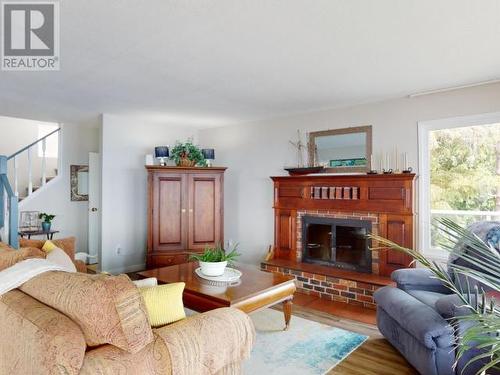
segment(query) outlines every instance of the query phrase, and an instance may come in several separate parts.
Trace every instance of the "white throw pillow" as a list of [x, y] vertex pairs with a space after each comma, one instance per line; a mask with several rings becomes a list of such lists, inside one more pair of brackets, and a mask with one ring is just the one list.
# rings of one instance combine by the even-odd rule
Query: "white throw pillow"
[[157, 279], [154, 277], [150, 278], [148, 278], [140, 280], [136, 280], [132, 282], [139, 288], [157, 286], [158, 284]]
[[46, 259], [47, 260], [62, 267], [66, 272], [77, 272], [76, 268], [73, 262], [69, 256], [61, 248], [55, 247], [54, 249], [47, 254]]

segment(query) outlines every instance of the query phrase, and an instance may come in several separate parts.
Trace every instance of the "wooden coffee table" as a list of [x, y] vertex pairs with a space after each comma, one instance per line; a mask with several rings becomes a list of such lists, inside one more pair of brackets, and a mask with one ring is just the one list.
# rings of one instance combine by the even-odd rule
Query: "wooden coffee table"
[[140, 272], [137, 274], [143, 278], [155, 277], [160, 284], [179, 282], [186, 283], [183, 298], [184, 305], [190, 309], [201, 312], [223, 307], [235, 307], [247, 313], [251, 313], [283, 302], [283, 307], [285, 322], [285, 331], [289, 327], [291, 316], [293, 295], [296, 289], [293, 276], [288, 276], [265, 272], [249, 266], [241, 265], [234, 267], [242, 272], [241, 283], [235, 286], [214, 286], [197, 276], [194, 271], [198, 266], [198, 262], [192, 262]]

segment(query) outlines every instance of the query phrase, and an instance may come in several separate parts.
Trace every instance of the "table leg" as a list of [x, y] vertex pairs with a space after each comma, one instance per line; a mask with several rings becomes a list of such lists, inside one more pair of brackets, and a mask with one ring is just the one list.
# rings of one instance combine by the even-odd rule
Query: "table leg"
[[292, 311], [292, 307], [293, 303], [292, 304], [292, 299], [289, 299], [283, 302], [283, 309], [285, 320], [285, 326], [284, 330], [288, 330], [289, 329]]

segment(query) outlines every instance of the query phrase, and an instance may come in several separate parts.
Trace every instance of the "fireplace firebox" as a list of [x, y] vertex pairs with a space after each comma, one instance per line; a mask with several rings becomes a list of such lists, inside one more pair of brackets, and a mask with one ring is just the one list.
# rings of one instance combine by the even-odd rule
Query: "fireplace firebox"
[[372, 222], [368, 220], [342, 219], [311, 216], [303, 216], [302, 219], [302, 262], [313, 263], [332, 266], [343, 269], [369, 273], [372, 273], [372, 262], [370, 246], [372, 242], [365, 236], [372, 231]]

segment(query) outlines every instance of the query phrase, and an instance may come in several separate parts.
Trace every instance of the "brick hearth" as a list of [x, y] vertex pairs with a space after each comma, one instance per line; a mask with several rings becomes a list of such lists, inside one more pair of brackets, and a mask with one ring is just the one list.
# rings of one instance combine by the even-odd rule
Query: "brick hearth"
[[261, 269], [265, 271], [290, 275], [294, 276], [296, 280], [297, 290], [302, 293], [326, 299], [371, 309], [376, 308], [373, 298], [374, 291], [381, 287], [394, 284], [389, 278], [372, 274], [362, 273], [337, 269], [326, 266], [321, 266], [310, 264], [279, 259], [261, 262]]

